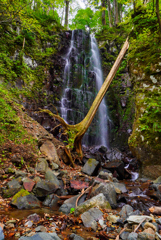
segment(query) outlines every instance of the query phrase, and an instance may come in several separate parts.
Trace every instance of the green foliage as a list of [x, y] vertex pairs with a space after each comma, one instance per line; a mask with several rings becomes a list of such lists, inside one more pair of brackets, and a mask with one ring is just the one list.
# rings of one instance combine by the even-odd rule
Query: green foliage
[[20, 106], [19, 106], [15, 103], [13, 103], [13, 95], [7, 90], [6, 86], [5, 86], [1, 84], [0, 87], [0, 144], [10, 140], [16, 143], [20, 143], [22, 141], [26, 139], [27, 140], [30, 142], [32, 142], [32, 138], [31, 138], [28, 136], [26, 131], [22, 125], [20, 118], [17, 113]]
[[70, 211], [71, 215], [73, 212], [74, 214], [75, 208], [71, 208]]

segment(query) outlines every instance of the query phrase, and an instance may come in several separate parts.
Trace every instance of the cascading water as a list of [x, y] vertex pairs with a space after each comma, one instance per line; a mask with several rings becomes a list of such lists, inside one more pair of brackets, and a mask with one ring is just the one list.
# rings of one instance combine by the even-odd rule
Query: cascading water
[[[95, 38], [87, 33], [81, 30], [73, 30], [72, 33], [70, 45], [66, 55], [64, 57], [65, 61], [64, 74], [64, 83], [65, 87], [61, 101], [61, 105], [60, 109], [61, 115], [67, 123], [71, 124], [75, 124], [80, 122], [84, 118], [88, 111], [91, 105], [94, 100], [97, 93], [102, 85], [103, 81], [103, 77], [99, 52], [97, 44]], [[107, 109], [104, 98], [100, 105], [98, 112], [83, 139], [83, 144], [88, 145], [103, 145], [108, 147], [108, 120]]]
[[[91, 36], [91, 49], [92, 53], [91, 60], [94, 73], [95, 71], [96, 78], [95, 76], [96, 81], [97, 91], [99, 91], [103, 83], [103, 74], [102, 70], [101, 63], [100, 55], [96, 40], [94, 36]], [[105, 145], [103, 146], [109, 147], [108, 138], [108, 122], [109, 118], [107, 114], [107, 109], [105, 101], [104, 97], [98, 109], [99, 115], [99, 121], [100, 139], [100, 145]]]

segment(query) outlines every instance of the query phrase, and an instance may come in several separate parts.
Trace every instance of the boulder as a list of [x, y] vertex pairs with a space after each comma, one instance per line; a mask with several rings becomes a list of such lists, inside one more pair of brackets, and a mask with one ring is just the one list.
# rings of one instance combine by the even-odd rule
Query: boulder
[[39, 158], [37, 164], [36, 163], [36, 168], [35, 168], [37, 172], [41, 172], [39, 173], [44, 174], [46, 171], [48, 167], [48, 164], [46, 160], [44, 159], [46, 158]]
[[110, 203], [111, 207], [115, 208], [117, 205], [116, 196], [116, 192], [114, 188], [112, 183], [101, 183], [99, 184], [98, 184], [94, 187], [93, 188], [90, 196], [92, 197], [98, 195], [99, 193], [103, 193], [106, 198], [106, 200]]
[[109, 150], [106, 152], [106, 159], [110, 161], [121, 160], [122, 160], [123, 156], [123, 155], [117, 148], [113, 148]]
[[28, 195], [18, 197], [17, 199], [13, 199], [15, 200], [10, 203], [15, 206], [19, 209], [27, 209], [38, 208], [42, 205], [40, 205], [40, 201], [32, 194], [28, 194]]
[[81, 216], [81, 218], [85, 227], [91, 227], [95, 232], [97, 228], [97, 223], [96, 221], [100, 220], [102, 218], [103, 214], [99, 209], [95, 208], [93, 208], [89, 209], [86, 213], [85, 211]]
[[137, 240], [138, 234], [134, 232], [131, 232], [128, 236], [127, 240]]
[[99, 164], [100, 163], [96, 160], [91, 158], [89, 159], [88, 160], [85, 164], [82, 169], [82, 173], [83, 172], [86, 174], [91, 176], [92, 175], [93, 175], [96, 169]]
[[57, 189], [60, 185], [60, 182], [59, 181], [52, 170], [49, 168], [48, 168], [45, 175], [45, 179], [53, 183], [57, 186]]
[[95, 196], [81, 204], [76, 208], [74, 214], [77, 216], [92, 208], [96, 207], [104, 209], [111, 209], [110, 203], [107, 200], [103, 193], [101, 193], [96, 196]]
[[56, 149], [54, 145], [51, 141], [47, 140], [47, 142], [46, 140], [40, 148], [40, 151], [45, 155], [50, 162], [53, 162], [56, 163], [59, 167], [60, 165], [59, 157], [58, 157]]
[[155, 235], [143, 232], [142, 232], [138, 234], [138, 236], [137, 240], [155, 240]]
[[55, 191], [59, 189], [58, 185], [53, 182], [50, 182], [46, 180], [41, 180], [41, 181], [37, 183], [34, 189], [34, 192], [37, 197], [45, 197], [50, 194], [55, 192], [57, 192]]
[[9, 197], [10, 197], [16, 194], [21, 188], [21, 186], [18, 181], [14, 179], [14, 180], [11, 181], [7, 183], [7, 189], [3, 189], [2, 191], [3, 193], [3, 197], [6, 197], [4, 198]]
[[129, 215], [130, 217], [130, 214], [134, 211], [132, 207], [129, 205], [127, 204], [123, 206], [119, 214], [121, 215], [119, 216], [125, 220]]
[[57, 204], [59, 199], [56, 195], [52, 194], [50, 195], [48, 195], [43, 202], [43, 205], [48, 207], [53, 208], [57, 207]]
[[39, 233], [38, 233], [30, 237], [25, 237], [23, 236], [18, 239], [20, 240], [61, 240], [57, 235], [56, 233], [51, 233], [41, 232]]
[[31, 192], [32, 191], [35, 184], [35, 183], [32, 179], [28, 178], [25, 178], [21, 181], [23, 181], [23, 185], [24, 189], [28, 191], [29, 192]]
[[119, 179], [124, 179], [125, 172], [124, 169], [124, 163], [122, 161], [118, 160], [115, 160], [111, 162], [107, 162], [103, 167], [107, 169], [114, 174], [112, 175], [116, 177]]

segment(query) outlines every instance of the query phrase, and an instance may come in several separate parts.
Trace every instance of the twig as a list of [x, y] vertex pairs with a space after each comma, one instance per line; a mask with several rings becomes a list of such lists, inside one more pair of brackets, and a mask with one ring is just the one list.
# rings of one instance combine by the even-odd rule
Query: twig
[[136, 232], [144, 221], [146, 220], [146, 216], [139, 224], [135, 229], [134, 232]]
[[117, 236], [115, 240], [119, 240], [119, 236], [126, 230], [126, 226], [125, 228], [123, 228]]
[[76, 201], [75, 207], [76, 206], [77, 207], [79, 199], [87, 192], [90, 191], [90, 190], [93, 186], [93, 184], [84, 191], [84, 189], [82, 189], [82, 191], [80, 195], [78, 197]]

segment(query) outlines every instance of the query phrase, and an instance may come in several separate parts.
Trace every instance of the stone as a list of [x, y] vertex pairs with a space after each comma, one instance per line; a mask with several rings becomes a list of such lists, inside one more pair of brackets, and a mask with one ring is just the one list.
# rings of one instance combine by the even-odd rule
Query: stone
[[59, 199], [56, 195], [52, 194], [50, 195], [48, 195], [43, 202], [43, 205], [46, 206], [50, 207], [51, 208], [57, 207], [57, 203]]
[[125, 220], [133, 211], [133, 208], [129, 205], [127, 204], [123, 206], [119, 214], [121, 215], [119, 216]]
[[93, 187], [92, 191], [90, 196], [92, 197], [98, 195], [99, 193], [103, 193], [106, 198], [106, 200], [110, 203], [111, 207], [115, 208], [117, 206], [116, 193], [115, 189], [114, 188], [112, 183], [100, 183]]
[[149, 227], [150, 228], [147, 228], [142, 232], [150, 234], [155, 235], [155, 233], [154, 229], [153, 229]]
[[53, 162], [56, 163], [59, 167], [60, 165], [59, 157], [58, 157], [56, 149], [54, 145], [51, 141], [47, 140], [47, 142], [46, 140], [40, 148], [40, 151], [45, 155], [50, 162]]
[[88, 228], [89, 227], [93, 229], [95, 232], [97, 229], [97, 223], [94, 219], [90, 214], [89, 212], [84, 212], [81, 216], [81, 218], [83, 222], [84, 226]]
[[41, 180], [41, 181], [37, 183], [34, 189], [34, 192], [37, 197], [45, 197], [50, 194], [54, 192], [56, 192], [57, 188], [58, 190], [59, 188], [54, 182], [50, 182], [46, 180]]
[[97, 208], [107, 209], [111, 209], [110, 203], [107, 200], [103, 193], [101, 193], [96, 196], [95, 196], [81, 204], [76, 208], [74, 214], [77, 216], [85, 212], [86, 210], [87, 212], [90, 208], [99, 207]]
[[157, 229], [155, 225], [152, 224], [154, 223], [146, 222], [143, 227], [145, 229], [149, 228], [153, 229], [154, 233], [155, 231], [156, 233]]
[[113, 182], [112, 183], [114, 187], [116, 189], [114, 190], [119, 189], [121, 193], [123, 193], [127, 192], [127, 190], [125, 184], [121, 183]]
[[13, 198], [11, 202], [11, 204], [15, 206], [19, 209], [30, 209], [40, 207], [40, 202], [33, 194], [29, 194], [25, 195], [25, 192], [24, 194], [25, 196], [20, 196], [20, 194], [18, 195], [17, 196], [18, 192]]
[[16, 194], [21, 188], [21, 186], [18, 181], [14, 179], [14, 180], [11, 181], [7, 183], [7, 189], [3, 189], [2, 191], [3, 193], [3, 197], [10, 197]]
[[98, 176], [100, 178], [106, 180], [112, 181], [113, 179], [112, 173], [103, 171], [101, 171]]
[[161, 176], [160, 176], [155, 180], [152, 182], [156, 184], [161, 183]]
[[138, 234], [138, 236], [137, 240], [155, 240], [155, 235], [143, 232], [142, 232]]
[[51, 181], [49, 182], [53, 182], [57, 187], [57, 189], [60, 185], [59, 181], [53, 172], [50, 168], [48, 168], [45, 175], [45, 179]]
[[15, 170], [15, 176], [16, 178], [21, 177], [26, 177], [27, 175], [27, 173], [23, 171], [17, 170]]
[[53, 162], [51, 162], [51, 169], [54, 170], [58, 170], [59, 169], [59, 165]]
[[[76, 201], [80, 194], [78, 195], [77, 195], [68, 199], [64, 201], [63, 205], [59, 208], [59, 211], [65, 213], [65, 214], [69, 214], [71, 209], [71, 208], [75, 208]], [[79, 200], [78, 202], [78, 206], [82, 203], [83, 203], [86, 197], [85, 193]]]
[[73, 233], [69, 236], [70, 239], [77, 240], [84, 240], [84, 238], [80, 237], [80, 236]]
[[124, 168], [124, 164], [123, 162], [119, 160], [114, 160], [116, 161], [113, 161], [105, 163], [104, 168], [105, 168], [112, 172], [114, 177], [118, 177], [117, 178], [122, 180], [123, 178], [124, 180], [125, 173]]
[[82, 169], [82, 172], [90, 176], [93, 175], [96, 169], [99, 164], [100, 163], [96, 160], [91, 158], [89, 159], [88, 160], [85, 164]]
[[145, 215], [139, 216], [141, 215], [132, 215], [127, 218], [128, 223], [131, 223], [129, 224], [134, 223], [141, 223], [139, 222], [144, 221], [142, 220], [146, 218], [146, 221], [152, 221], [152, 217]]
[[114, 215], [111, 213], [110, 212], [107, 218], [107, 221], [108, 219], [111, 224], [113, 223], [117, 223], [117, 221], [121, 218], [118, 216]]
[[24, 178], [23, 181], [23, 183], [24, 189], [28, 191], [29, 192], [31, 192], [32, 191], [35, 184], [35, 183], [32, 179], [28, 178]]
[[33, 222], [32, 221], [28, 221], [23, 225], [26, 227], [31, 228], [33, 224]]
[[39, 158], [37, 164], [36, 163], [36, 168], [35, 168], [37, 172], [41, 172], [39, 173], [44, 174], [46, 171], [48, 167], [48, 165], [47, 161], [43, 158]]
[[127, 240], [137, 240], [138, 234], [134, 232], [131, 232], [128, 236]]
[[37, 214], [35, 213], [30, 215], [26, 218], [29, 220], [33, 222], [34, 223], [36, 223], [40, 221], [40, 216]]
[[121, 239], [123, 240], [127, 240], [129, 235], [129, 232], [124, 231], [124, 232], [120, 234]]
[[106, 157], [109, 161], [122, 160], [123, 155], [122, 154], [117, 148], [113, 148], [109, 150], [106, 152]]
[[57, 235], [56, 233], [48, 233], [44, 232], [40, 232], [30, 237], [25, 237], [23, 236], [18, 239], [20, 240], [61, 240]]
[[35, 228], [35, 231], [38, 232], [47, 232], [47, 231], [46, 227], [42, 226], [39, 226]]

